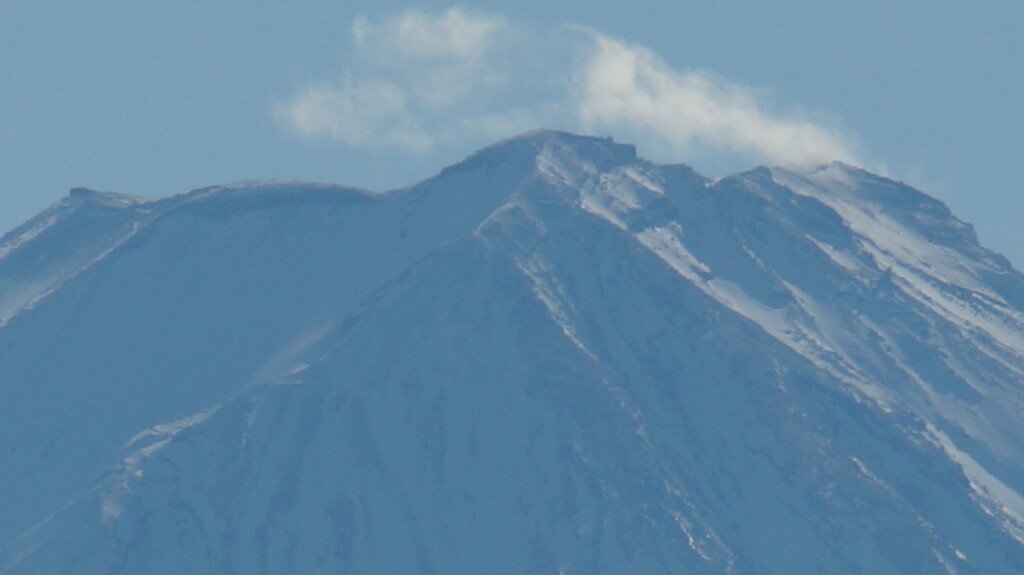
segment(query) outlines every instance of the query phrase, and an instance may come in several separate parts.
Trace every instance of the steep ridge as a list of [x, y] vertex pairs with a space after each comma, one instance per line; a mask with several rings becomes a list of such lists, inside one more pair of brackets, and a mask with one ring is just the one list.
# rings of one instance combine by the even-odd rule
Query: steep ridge
[[0, 476], [13, 516], [0, 524], [0, 573], [354, 572], [773, 573], [1008, 573], [1024, 571], [1022, 315], [1024, 280], [1003, 259], [979, 246], [971, 230], [935, 200], [895, 182], [838, 163], [805, 172], [760, 168], [711, 182], [684, 166], [656, 166], [638, 159], [632, 146], [554, 132], [537, 132], [488, 148], [420, 185], [386, 194], [282, 184], [210, 189], [156, 203], [166, 207], [103, 257], [0, 328], [0, 453], [7, 453]]
[[152, 212], [143, 201], [119, 195], [100, 193], [76, 187], [66, 198], [0, 239], [0, 326], [56, 289], [64, 282], [102, 258], [136, 231], [139, 225], [146, 221]]

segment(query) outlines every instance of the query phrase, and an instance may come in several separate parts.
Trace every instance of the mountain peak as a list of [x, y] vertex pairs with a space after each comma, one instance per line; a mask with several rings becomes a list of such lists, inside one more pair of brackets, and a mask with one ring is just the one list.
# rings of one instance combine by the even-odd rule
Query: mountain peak
[[537, 129], [512, 137], [486, 148], [482, 151], [522, 146], [531, 146], [535, 149], [542, 149], [547, 146], [555, 145], [568, 147], [584, 153], [591, 153], [599, 155], [605, 155], [609, 154], [626, 159], [636, 159], [636, 149], [634, 145], [615, 142], [611, 136], [601, 136], [580, 134], [554, 129]]
[[74, 187], [69, 190], [67, 199], [72, 202], [77, 202], [98, 205], [106, 207], [123, 208], [150, 202], [152, 200], [148, 200], [125, 194], [110, 192], [99, 191], [84, 187]]
[[344, 187], [265, 181], [204, 188], [130, 209], [102, 208], [140, 201], [81, 188], [0, 244], [0, 572], [4, 574], [143, 572], [265, 573], [348, 572], [648, 573], [1024, 573], [1024, 278], [975, 243], [940, 203], [905, 185], [838, 162], [803, 171], [758, 168], [711, 182], [687, 169], [639, 160], [634, 147], [607, 139], [542, 129], [500, 142], [410, 188], [379, 196]]
[[575, 134], [563, 131], [548, 129], [541, 129], [524, 133], [484, 148], [472, 154], [466, 160], [443, 169], [442, 173], [469, 171], [484, 168], [492, 168], [502, 164], [518, 165], [528, 168], [535, 166], [538, 158], [545, 154], [570, 155], [602, 167], [625, 164], [637, 160], [637, 154], [635, 145], [617, 143], [610, 137], [601, 137]]

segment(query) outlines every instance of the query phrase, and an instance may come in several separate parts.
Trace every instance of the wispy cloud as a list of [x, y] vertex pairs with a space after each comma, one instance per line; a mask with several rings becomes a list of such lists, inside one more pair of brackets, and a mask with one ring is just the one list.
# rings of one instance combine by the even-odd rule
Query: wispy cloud
[[312, 137], [328, 137], [349, 146], [393, 148], [414, 152], [426, 152], [441, 144], [468, 138], [500, 138], [549, 122], [551, 102], [516, 102], [516, 94], [531, 75], [526, 69], [534, 63], [523, 54], [521, 38], [511, 24], [499, 16], [474, 13], [456, 6], [436, 15], [412, 10], [376, 23], [362, 16], [353, 21], [350, 65], [339, 82], [304, 86], [274, 112], [300, 134]]
[[610, 134], [637, 143], [643, 152], [658, 151], [679, 161], [691, 161], [691, 155], [738, 154], [753, 160], [777, 165], [835, 160], [857, 161], [851, 145], [842, 134], [796, 114], [770, 113], [756, 91], [708, 72], [677, 71], [651, 50], [573, 25], [546, 33], [513, 24], [504, 18], [454, 7], [437, 14], [410, 10], [375, 23], [362, 15], [353, 22], [349, 66], [338, 81], [302, 87], [275, 110], [278, 117], [298, 133], [311, 137], [327, 137], [353, 147], [381, 147], [423, 153], [442, 145], [467, 140], [476, 143], [544, 126]]
[[353, 147], [368, 145], [399, 148], [416, 151], [424, 151], [432, 147], [433, 141], [409, 105], [407, 92], [400, 85], [384, 81], [367, 81], [356, 83], [349, 81], [341, 85], [329, 86], [313, 86], [302, 89], [287, 105], [278, 108], [278, 114], [285, 119], [300, 133], [307, 136], [327, 136]]
[[807, 163], [834, 160], [854, 161], [854, 155], [845, 138], [806, 119], [772, 115], [759, 103], [753, 90], [707, 72], [676, 72], [650, 50], [591, 32], [592, 50], [578, 74], [576, 109], [583, 126], [592, 129], [626, 132], [645, 139], [653, 139], [682, 155], [700, 148], [742, 153], [775, 164]]
[[354, 44], [375, 57], [388, 57], [443, 60], [463, 64], [477, 63], [484, 59], [502, 35], [513, 32], [505, 20], [496, 16], [470, 13], [459, 7], [454, 7], [437, 16], [418, 11], [409, 11], [379, 23], [373, 23], [365, 16], [358, 16], [351, 27]]

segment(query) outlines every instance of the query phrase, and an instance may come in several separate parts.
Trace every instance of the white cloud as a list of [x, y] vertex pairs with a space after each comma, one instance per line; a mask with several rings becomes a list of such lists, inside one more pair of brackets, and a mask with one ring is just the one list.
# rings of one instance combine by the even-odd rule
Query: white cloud
[[304, 137], [327, 137], [352, 147], [382, 147], [422, 153], [450, 144], [477, 145], [539, 127], [604, 132], [637, 144], [644, 153], [656, 153], [659, 159], [693, 162], [695, 157], [742, 155], [746, 159], [777, 165], [835, 160], [856, 161], [850, 145], [840, 134], [804, 118], [769, 113], [753, 90], [706, 72], [677, 72], [650, 50], [571, 25], [545, 35], [498, 17], [453, 7], [437, 15], [413, 10], [376, 22], [358, 16], [352, 26], [352, 47], [342, 81], [303, 87], [275, 110], [279, 118]]
[[576, 108], [582, 125], [589, 129], [621, 130], [672, 148], [678, 154], [686, 154], [702, 148], [741, 153], [774, 164], [812, 163], [833, 160], [855, 161], [850, 146], [843, 137], [805, 119], [777, 116], [766, 112], [751, 89], [704, 72], [680, 73], [672, 69], [650, 50], [590, 32], [593, 47], [577, 76]]
[[353, 45], [344, 82], [302, 87], [274, 113], [301, 135], [329, 137], [351, 147], [385, 147], [424, 153], [439, 145], [465, 138], [499, 138], [530, 129], [548, 120], [538, 114], [548, 105], [525, 106], [509, 102], [510, 82], [520, 82], [528, 75], [523, 69], [530, 59], [518, 56], [519, 47], [511, 25], [501, 17], [472, 13], [456, 6], [436, 15], [412, 10], [376, 23], [361, 15], [352, 24]]
[[326, 136], [353, 147], [366, 145], [398, 148], [415, 151], [425, 151], [431, 147], [433, 141], [416, 119], [408, 106], [406, 94], [402, 88], [390, 83], [377, 81], [337, 86], [324, 86], [308, 87], [300, 91], [287, 105], [279, 108], [276, 112], [303, 136]]
[[409, 11], [378, 24], [371, 23], [365, 16], [358, 16], [352, 26], [353, 41], [357, 47], [378, 57], [392, 57], [422, 59], [442, 59], [468, 63], [476, 62], [485, 57], [499, 36], [512, 30], [502, 18], [480, 14], [472, 14], [459, 7], [452, 7], [439, 16], [434, 16], [418, 11]]

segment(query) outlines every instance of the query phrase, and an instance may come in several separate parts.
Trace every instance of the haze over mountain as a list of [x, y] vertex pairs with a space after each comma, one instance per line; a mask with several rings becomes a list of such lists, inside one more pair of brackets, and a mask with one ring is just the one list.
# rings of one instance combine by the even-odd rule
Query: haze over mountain
[[0, 573], [757, 573], [1024, 573], [1024, 279], [1004, 258], [979, 245], [971, 227], [921, 191], [842, 163], [796, 169], [760, 167], [711, 182], [684, 165], [653, 165], [612, 140], [542, 130], [496, 144], [412, 187], [378, 195], [339, 186], [268, 182], [213, 187], [154, 201], [79, 189], [0, 241]]

